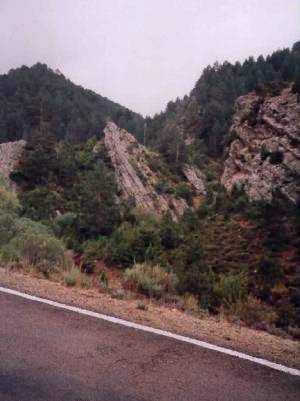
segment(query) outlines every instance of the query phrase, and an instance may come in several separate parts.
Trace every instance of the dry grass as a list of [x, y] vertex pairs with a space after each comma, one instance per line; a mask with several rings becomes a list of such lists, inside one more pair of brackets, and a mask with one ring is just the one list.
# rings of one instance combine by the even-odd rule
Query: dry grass
[[248, 328], [240, 324], [234, 324], [221, 317], [212, 317], [202, 314], [191, 314], [178, 310], [173, 306], [159, 305], [151, 299], [147, 304], [147, 311], [138, 308], [138, 304], [143, 303], [142, 299], [114, 297], [106, 293], [102, 295], [97, 288], [86, 289], [77, 285], [71, 288], [61, 285], [61, 278], [57, 277], [57, 283], [41, 277], [34, 277], [30, 274], [24, 274], [24, 271], [16, 272], [0, 268], [0, 279], [1, 285], [16, 289], [21, 291], [67, 304], [81, 307], [144, 324], [213, 343], [222, 346], [230, 346], [230, 348], [256, 356], [266, 358], [272, 361], [285, 364], [292, 367], [300, 367], [300, 351], [299, 342], [288, 338], [284, 338], [261, 331]]
[[124, 277], [123, 279], [124, 287], [132, 291], [139, 292], [145, 295], [152, 297], [161, 298], [165, 294], [174, 292], [177, 284], [178, 280], [175, 274], [169, 273], [159, 266], [152, 266], [146, 263], [141, 264], [135, 264], [132, 268], [128, 269], [124, 272]]
[[68, 287], [73, 287], [77, 285], [81, 286], [82, 287], [87, 287], [87, 288], [91, 286], [91, 284], [90, 280], [88, 280], [87, 276], [83, 274], [79, 271], [79, 269], [74, 266], [72, 266], [69, 270], [64, 273], [63, 274], [63, 278], [64, 284]]

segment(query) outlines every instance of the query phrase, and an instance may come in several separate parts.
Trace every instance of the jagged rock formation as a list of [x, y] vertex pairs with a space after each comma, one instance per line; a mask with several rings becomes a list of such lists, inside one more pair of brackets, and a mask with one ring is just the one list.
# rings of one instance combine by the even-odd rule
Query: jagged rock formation
[[277, 96], [269, 96], [263, 99], [253, 92], [237, 99], [236, 106], [236, 111], [231, 129], [231, 133], [234, 138], [230, 146], [229, 155], [225, 163], [225, 167], [221, 182], [229, 192], [235, 187], [243, 189], [251, 201], [262, 201], [271, 202], [275, 194], [279, 193], [295, 204], [300, 197], [300, 187], [299, 183], [300, 171], [300, 104], [297, 100], [297, 95], [292, 93], [290, 89], [286, 88]]
[[[123, 199], [133, 198], [137, 206], [142, 207], [160, 213], [170, 210], [172, 214], [175, 218], [182, 214], [188, 206], [185, 200], [175, 195], [175, 189], [170, 182], [166, 183], [166, 179], [160, 172], [153, 168], [153, 161], [157, 155], [138, 143], [134, 137], [124, 129], [120, 129], [115, 123], [109, 122], [104, 130], [105, 136], [104, 143], [110, 157], [116, 173], [117, 182], [122, 191], [122, 195]], [[185, 173], [188, 179], [195, 187], [198, 192], [204, 193], [204, 182], [201, 182], [202, 177], [200, 172], [193, 172], [192, 168], [187, 166]], [[169, 185], [169, 191], [165, 191], [164, 185]], [[96, 144], [95, 150], [98, 148]]]
[[13, 142], [9, 142], [0, 144], [0, 176], [4, 181], [5, 183], [10, 189], [15, 190], [15, 184], [11, 181], [9, 177], [19, 159], [27, 141], [21, 140]]
[[202, 195], [206, 195], [207, 191], [206, 190], [205, 179], [205, 175], [198, 169], [194, 167], [187, 165], [186, 164], [183, 168], [183, 173], [188, 181], [190, 182], [197, 192], [197, 193]]
[[116, 124], [109, 122], [104, 130], [105, 136], [104, 142], [107, 149], [113, 165], [115, 169], [117, 181], [123, 193], [123, 198], [133, 198], [137, 206], [152, 210], [158, 212], [163, 212], [172, 208], [174, 214], [178, 215], [182, 214], [187, 205], [183, 199], [177, 199], [173, 196], [167, 196], [156, 193], [155, 186], [158, 180], [157, 175], [150, 168], [147, 161], [147, 155], [151, 157], [150, 152], [143, 146], [137, 143], [134, 137], [124, 129], [120, 129]]

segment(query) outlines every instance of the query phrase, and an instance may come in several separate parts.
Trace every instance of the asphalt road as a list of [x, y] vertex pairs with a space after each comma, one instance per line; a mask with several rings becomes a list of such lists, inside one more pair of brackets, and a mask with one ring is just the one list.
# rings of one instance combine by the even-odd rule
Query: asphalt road
[[297, 377], [249, 362], [167, 338], [114, 324], [6, 294], [0, 293], [0, 401], [7, 401], [147, 401], [279, 401], [300, 400], [300, 383]]

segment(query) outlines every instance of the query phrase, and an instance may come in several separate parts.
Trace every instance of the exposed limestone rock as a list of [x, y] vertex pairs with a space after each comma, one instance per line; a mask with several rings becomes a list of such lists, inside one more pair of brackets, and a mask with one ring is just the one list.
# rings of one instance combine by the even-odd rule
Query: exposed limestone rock
[[5, 183], [10, 189], [15, 190], [16, 188], [15, 184], [11, 181], [9, 177], [19, 159], [27, 141], [21, 140], [13, 142], [9, 142], [0, 144], [0, 176], [4, 181]]
[[300, 104], [297, 100], [297, 95], [292, 93], [289, 89], [284, 89], [279, 96], [268, 97], [262, 99], [254, 93], [238, 98], [236, 104], [236, 111], [231, 129], [231, 134], [235, 138], [231, 144], [228, 157], [225, 163], [225, 169], [221, 181], [229, 193], [234, 186], [245, 191], [251, 201], [263, 200], [270, 203], [275, 195], [279, 193], [295, 204], [300, 196], [299, 178], [300, 174]]
[[205, 195], [206, 195], [205, 177], [203, 173], [198, 169], [194, 167], [188, 166], [190, 165], [185, 165], [183, 169], [183, 172], [186, 178], [190, 183], [196, 190], [198, 194]]
[[[108, 152], [115, 170], [117, 181], [122, 192], [122, 199], [133, 198], [137, 206], [151, 210], [160, 213], [170, 210], [172, 214], [175, 218], [182, 214], [188, 206], [185, 200], [176, 197], [174, 193], [167, 193], [157, 190], [158, 184], [163, 182], [163, 178], [159, 172], [152, 170], [149, 161], [155, 155], [145, 147], [139, 144], [133, 136], [125, 130], [119, 128], [115, 123], [109, 122], [104, 130], [105, 135], [104, 142], [105, 146]], [[98, 145], [96, 145], [94, 150], [96, 151]]]

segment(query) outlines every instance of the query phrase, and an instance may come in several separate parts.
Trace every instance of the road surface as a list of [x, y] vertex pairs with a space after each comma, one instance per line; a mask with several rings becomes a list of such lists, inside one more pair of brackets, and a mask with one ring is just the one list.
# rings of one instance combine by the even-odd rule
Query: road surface
[[118, 325], [7, 294], [0, 293], [0, 401], [153, 401], [300, 401], [300, 378], [220, 353], [153, 334]]

